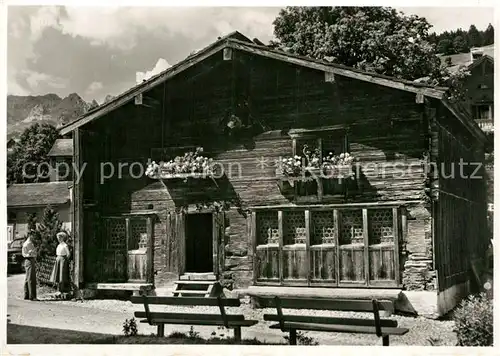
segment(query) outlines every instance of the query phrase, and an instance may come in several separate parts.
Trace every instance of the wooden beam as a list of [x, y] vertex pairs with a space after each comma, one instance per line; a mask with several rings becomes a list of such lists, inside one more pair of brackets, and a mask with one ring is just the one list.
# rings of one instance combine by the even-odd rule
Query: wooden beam
[[131, 101], [138, 95], [147, 91], [198, 63], [211, 56], [223, 49], [227, 45], [224, 43], [219, 43], [215, 46], [211, 46], [199, 52], [195, 55], [171, 67], [166, 71], [160, 75], [156, 76], [145, 82], [132, 88], [105, 104], [97, 110], [92, 112], [88, 115], [84, 115], [78, 119], [60, 129], [60, 134], [65, 135], [86, 124], [113, 111], [118, 108]]
[[288, 131], [288, 135], [293, 138], [298, 137], [302, 137], [307, 135], [311, 135], [315, 137], [319, 133], [330, 131], [343, 130], [347, 129], [347, 125], [343, 124], [338, 124], [340, 125], [327, 126], [315, 128], [311, 128], [309, 129], [305, 128], [295, 129], [291, 129]]
[[257, 254], [256, 253], [256, 248], [258, 243], [257, 239], [257, 235], [256, 228], [257, 230], [256, 221], [256, 212], [254, 211], [252, 212], [251, 213], [251, 218], [249, 232], [251, 238], [252, 244], [251, 248], [253, 260], [252, 261], [253, 275], [253, 279], [254, 283], [257, 281], [258, 277], [258, 273], [256, 259]]
[[279, 276], [278, 276], [280, 283], [283, 281], [283, 247], [284, 243], [283, 238], [284, 238], [283, 233], [283, 211], [279, 209], [278, 214], [278, 224], [279, 244], [278, 256], [279, 260]]
[[316, 210], [328, 210], [332, 208], [339, 208], [337, 209], [356, 207], [385, 207], [402, 206], [416, 204], [421, 204], [421, 200], [410, 200], [406, 201], [394, 201], [367, 203], [346, 203], [332, 204], [310, 205], [305, 204], [297, 205], [287, 204], [279, 205], [257, 206], [250, 206], [248, 209], [252, 211], [256, 210], [267, 209], [265, 210], [274, 209], [291, 209], [289, 210], [297, 209], [301, 210], [305, 209]]
[[217, 278], [218, 274], [218, 253], [219, 231], [219, 215], [217, 212], [213, 212], [212, 215], [212, 266], [213, 272], [216, 276]]
[[364, 266], [365, 278], [365, 282], [368, 286], [370, 277], [369, 268], [370, 270], [369, 261], [369, 235], [368, 212], [366, 208], [365, 207], [362, 211], [363, 228], [364, 254]]
[[232, 48], [228, 47], [223, 49], [223, 60], [226, 61], [232, 60], [233, 55]]
[[335, 74], [331, 72], [324, 72], [325, 78], [325, 82], [331, 83], [335, 83]]
[[400, 268], [399, 263], [400, 259], [399, 252], [399, 240], [400, 242], [399, 233], [399, 219], [398, 208], [393, 208], [393, 230], [394, 246], [395, 248], [394, 253], [395, 275], [395, 280], [397, 285], [399, 286], [400, 284]]
[[340, 220], [339, 211], [336, 209], [334, 209], [333, 212], [334, 235], [335, 243], [335, 256], [334, 260], [335, 266], [335, 274], [336, 282], [338, 285], [340, 278], [340, 263], [339, 254], [340, 250], [339, 246], [340, 242]]
[[305, 210], [304, 212], [305, 216], [305, 222], [306, 242], [305, 240], [306, 248], [306, 259], [305, 257], [306, 265], [306, 269], [307, 273], [306, 276], [308, 284], [309, 285], [311, 278], [311, 267], [310, 260], [311, 230], [311, 215], [309, 210]]
[[[84, 258], [83, 253], [84, 240], [83, 227], [83, 175], [77, 179], [78, 174], [73, 174], [73, 187], [72, 191], [73, 197], [73, 205], [72, 224], [74, 243], [74, 284], [79, 288], [83, 281]], [[73, 160], [75, 168], [81, 174], [83, 162], [83, 156], [82, 133], [78, 128], [73, 133]]]
[[182, 274], [186, 272], [186, 237], [185, 233], [186, 227], [186, 215], [182, 212], [178, 212], [174, 215], [176, 215], [176, 237], [179, 250], [178, 254], [179, 258], [178, 262], [179, 268], [179, 274]]
[[418, 104], [423, 104], [424, 102], [424, 95], [421, 93], [417, 93], [415, 98], [415, 102]]
[[153, 283], [154, 279], [154, 263], [153, 259], [154, 253], [153, 255], [154, 243], [154, 225], [153, 218], [150, 214], [146, 218], [146, 230], [148, 239], [147, 242], [147, 265], [146, 263], [147, 273], [146, 277], [148, 283]]

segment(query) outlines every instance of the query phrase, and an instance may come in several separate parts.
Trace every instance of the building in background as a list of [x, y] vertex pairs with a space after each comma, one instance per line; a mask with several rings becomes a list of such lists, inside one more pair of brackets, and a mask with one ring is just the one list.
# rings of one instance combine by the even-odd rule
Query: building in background
[[67, 230], [71, 230], [71, 192], [72, 178], [71, 169], [72, 165], [73, 145], [71, 139], [57, 139], [49, 153], [51, 168], [50, 182], [19, 184], [13, 184], [7, 188], [7, 207], [8, 215], [7, 240], [12, 241], [13, 239], [25, 237], [28, 231], [28, 214], [35, 213], [40, 220], [44, 209], [49, 205], [58, 212], [59, 218], [63, 223], [63, 228]]
[[450, 71], [457, 71], [460, 67], [465, 67], [469, 70], [471, 75], [467, 78], [465, 84], [467, 91], [467, 95], [464, 103], [467, 109], [469, 109], [474, 119], [483, 130], [488, 133], [493, 132], [494, 122], [494, 45], [490, 45], [484, 47], [472, 48], [469, 53], [463, 53], [452, 55], [446, 55], [440, 56], [442, 63], [446, 65]]

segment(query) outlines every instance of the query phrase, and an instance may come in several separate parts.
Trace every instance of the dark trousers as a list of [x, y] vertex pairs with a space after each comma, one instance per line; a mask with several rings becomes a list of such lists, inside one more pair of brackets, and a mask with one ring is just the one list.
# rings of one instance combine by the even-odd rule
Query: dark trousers
[[25, 258], [25, 268], [26, 274], [24, 286], [24, 299], [28, 299], [32, 300], [37, 298], [37, 292], [36, 269], [36, 263], [34, 258]]

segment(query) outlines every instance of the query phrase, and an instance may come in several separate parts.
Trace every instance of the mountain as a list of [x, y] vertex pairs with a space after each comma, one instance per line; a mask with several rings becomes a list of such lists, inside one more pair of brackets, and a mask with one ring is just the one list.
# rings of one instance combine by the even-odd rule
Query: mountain
[[28, 127], [35, 122], [52, 124], [57, 127], [67, 123], [75, 119], [90, 109], [99, 105], [95, 100], [90, 103], [85, 102], [78, 94], [72, 93], [66, 97], [62, 98], [55, 94], [49, 94], [38, 96], [23, 96], [7, 95], [7, 134], [8, 138], [15, 137], [19, 135]]

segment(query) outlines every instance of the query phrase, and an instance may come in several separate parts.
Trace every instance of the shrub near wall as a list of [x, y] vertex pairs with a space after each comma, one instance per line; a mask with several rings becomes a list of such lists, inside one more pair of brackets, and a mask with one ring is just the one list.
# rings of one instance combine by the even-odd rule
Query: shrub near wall
[[454, 313], [453, 317], [455, 322], [455, 331], [457, 335], [459, 346], [493, 346], [493, 302], [484, 292], [479, 295], [471, 296], [462, 301]]

